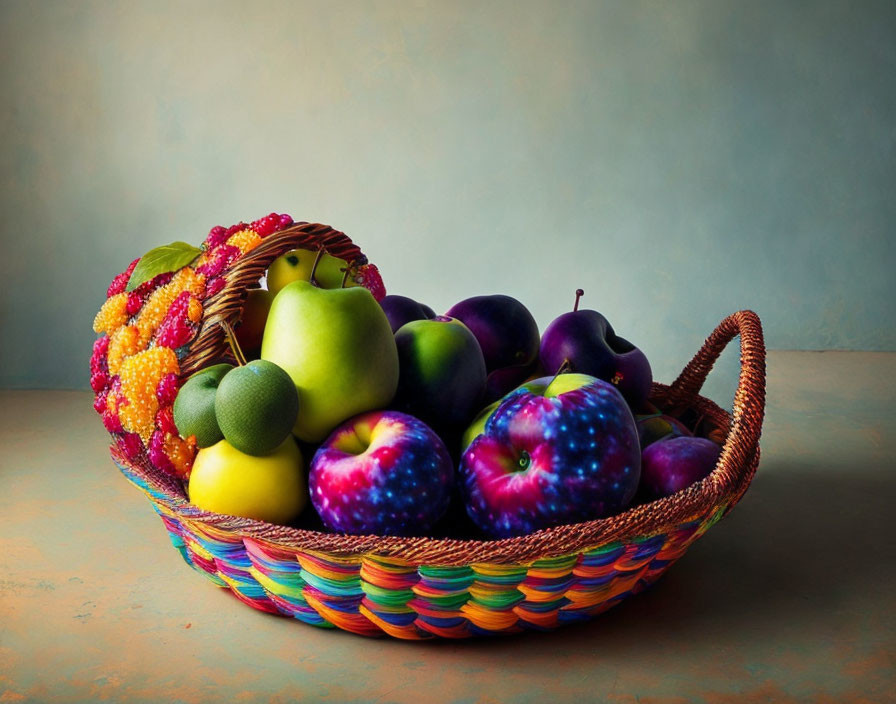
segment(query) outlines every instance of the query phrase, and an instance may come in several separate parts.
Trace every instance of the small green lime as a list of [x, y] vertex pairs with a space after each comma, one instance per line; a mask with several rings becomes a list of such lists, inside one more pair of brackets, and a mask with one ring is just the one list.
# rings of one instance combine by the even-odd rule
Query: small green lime
[[218, 364], [199, 371], [189, 378], [179, 391], [173, 406], [174, 421], [180, 435], [185, 438], [195, 434], [198, 447], [203, 448], [211, 446], [222, 439], [223, 435], [216, 418], [215, 405], [215, 397], [218, 386], [224, 376], [234, 368], [230, 364]]
[[283, 443], [295, 423], [298, 411], [298, 397], [295, 385], [289, 375], [275, 363], [265, 360], [254, 360], [243, 366], [233, 369], [224, 376], [215, 395], [215, 414], [224, 437], [234, 448], [246, 454], [260, 456], [270, 453]]

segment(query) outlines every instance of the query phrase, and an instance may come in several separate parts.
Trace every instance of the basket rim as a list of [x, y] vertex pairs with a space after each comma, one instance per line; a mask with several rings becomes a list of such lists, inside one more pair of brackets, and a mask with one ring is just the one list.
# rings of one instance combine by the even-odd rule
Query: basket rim
[[[127, 478], [147, 493], [150, 499], [178, 519], [202, 525], [209, 530], [289, 549], [300, 549], [338, 557], [375, 555], [403, 560], [410, 564], [456, 565], [481, 562], [518, 563], [565, 555], [618, 541], [656, 534], [670, 527], [732, 509], [748, 487], [759, 463], [759, 441], [765, 406], [765, 350], [760, 320], [752, 310], [741, 310], [723, 319], [671, 386], [653, 382], [650, 398], [661, 408], [695, 409], [727, 434], [716, 467], [705, 479], [671, 496], [632, 507], [616, 515], [580, 523], [557, 526], [521, 536], [500, 539], [369, 536], [345, 535], [279, 525], [205, 511], [189, 503], [183, 482], [156, 469], [146, 457], [131, 462], [115, 437], [111, 450], [112, 458]], [[219, 321], [233, 322], [240, 311], [247, 287], [259, 280], [269, 264], [287, 250], [310, 241], [333, 243], [357, 262], [368, 260], [347, 236], [326, 225], [300, 222], [273, 235], [228, 267], [227, 285], [207, 302], [199, 335], [191, 343], [183, 376], [221, 353], [223, 339]], [[735, 336], [740, 336], [741, 368], [731, 414], [698, 393], [721, 352]]]
[[[160, 482], [140, 465], [129, 460], [113, 445], [112, 453], [115, 463], [126, 477], [173, 517], [202, 527], [224, 537], [255, 540], [272, 547], [306, 551], [338, 558], [373, 556], [396, 558], [409, 564], [424, 564], [436, 566], [457, 566], [476, 563], [519, 564], [569, 555], [664, 532], [683, 523], [703, 519], [716, 512], [727, 513], [733, 506], [732, 497], [721, 495], [717, 490], [721, 460], [707, 477], [678, 494], [635, 506], [615, 515], [574, 524], [566, 524], [540, 530], [529, 534], [503, 539], [410, 537], [369, 535], [355, 536], [276, 524], [206, 511], [189, 502], [182, 483], [172, 478], [171, 483]], [[698, 395], [694, 408], [711, 413], [717, 418], [732, 417], [711, 400]], [[759, 447], [749, 460], [753, 470], [758, 463]], [[690, 516], [682, 518], [682, 501], [691, 508]], [[671, 387], [655, 383], [654, 388], [661, 393]]]

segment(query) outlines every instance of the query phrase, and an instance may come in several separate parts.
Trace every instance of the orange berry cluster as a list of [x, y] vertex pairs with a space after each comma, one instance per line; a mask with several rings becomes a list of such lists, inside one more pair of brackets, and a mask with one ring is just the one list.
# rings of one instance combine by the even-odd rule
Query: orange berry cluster
[[234, 261], [260, 244], [266, 236], [292, 224], [291, 216], [273, 213], [249, 224], [240, 223], [229, 228], [219, 226], [212, 228], [203, 245], [203, 252], [194, 263], [173, 273], [164, 273], [128, 292], [127, 285], [138, 260], [134, 260], [126, 270], [114, 278], [107, 291], [107, 299], [94, 319], [93, 330], [100, 335], [92, 350], [90, 383], [96, 394], [94, 408], [102, 417], [104, 425], [131, 461], [148, 460], [161, 471], [184, 479], [188, 478], [196, 452], [195, 438], [181, 438], [173, 421], [172, 405], [180, 385], [180, 363], [202, 320], [204, 300], [224, 288], [227, 271]]

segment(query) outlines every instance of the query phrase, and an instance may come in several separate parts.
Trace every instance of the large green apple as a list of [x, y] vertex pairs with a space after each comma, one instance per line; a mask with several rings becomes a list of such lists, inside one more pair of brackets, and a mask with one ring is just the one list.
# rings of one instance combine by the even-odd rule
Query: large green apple
[[400, 377], [395, 402], [396, 408], [421, 419], [440, 430], [457, 429], [465, 426], [481, 401], [485, 391], [486, 367], [479, 344], [472, 332], [461, 321], [445, 316], [437, 316], [431, 319], [415, 320], [404, 324], [395, 334], [400, 366]]
[[285, 286], [276, 296], [269, 313], [262, 343], [261, 358], [273, 362], [283, 368], [293, 380], [299, 396], [299, 412], [293, 431], [302, 441], [313, 443], [321, 441], [341, 422], [358, 413], [385, 407], [393, 399], [398, 383], [399, 369], [397, 348], [387, 317], [368, 289], [360, 287], [323, 289], [304, 281], [295, 281]]

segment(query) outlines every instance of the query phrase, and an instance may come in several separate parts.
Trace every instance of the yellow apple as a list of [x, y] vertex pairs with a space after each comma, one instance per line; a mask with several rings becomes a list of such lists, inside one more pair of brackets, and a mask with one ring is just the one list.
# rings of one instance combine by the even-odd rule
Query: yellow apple
[[[277, 258], [270, 266], [267, 273], [267, 288], [274, 296], [288, 284], [294, 281], [310, 281], [311, 273], [319, 253], [315, 251], [302, 249], [294, 249]], [[315, 270], [315, 282], [322, 288], [330, 289], [342, 287], [345, 270], [349, 264], [344, 260], [334, 257], [327, 253], [322, 253]], [[345, 283], [346, 287], [359, 285], [349, 278]]]
[[188, 493], [191, 503], [204, 510], [285, 525], [297, 518], [307, 504], [308, 494], [304, 471], [304, 462], [297, 444], [290, 435], [279, 447], [269, 454], [261, 456], [248, 455], [238, 451], [224, 439], [197, 453], [189, 480]]

